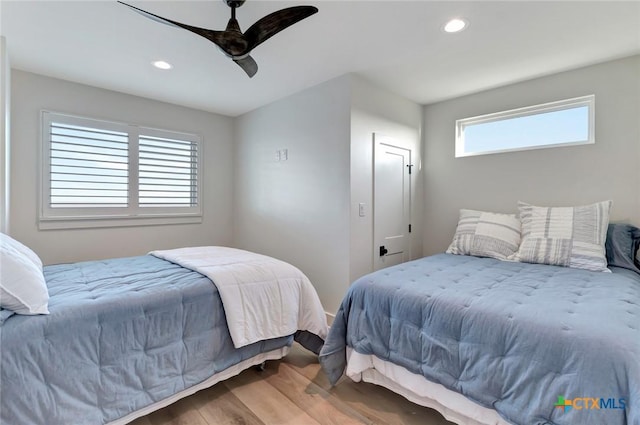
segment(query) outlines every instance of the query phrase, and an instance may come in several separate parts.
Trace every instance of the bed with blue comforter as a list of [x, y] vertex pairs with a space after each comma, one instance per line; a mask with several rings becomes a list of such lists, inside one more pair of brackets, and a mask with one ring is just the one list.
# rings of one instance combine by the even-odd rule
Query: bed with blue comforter
[[511, 262], [468, 256], [439, 254], [378, 271], [357, 280], [350, 288], [339, 309], [319, 359], [334, 385], [342, 375], [347, 364], [347, 351], [351, 350], [392, 363], [496, 412], [509, 423], [519, 425], [640, 425], [640, 275], [630, 270], [612, 267], [612, 274], [546, 265]]
[[32, 316], [12, 315], [3, 309], [0, 330], [1, 361], [0, 394], [0, 423], [8, 425], [97, 425], [133, 419], [138, 412], [240, 365], [246, 368], [267, 358], [282, 357], [295, 335], [261, 341], [236, 349], [231, 340], [218, 290], [210, 280], [201, 274], [156, 257], [145, 256], [50, 266], [43, 268], [49, 292], [49, 315]]

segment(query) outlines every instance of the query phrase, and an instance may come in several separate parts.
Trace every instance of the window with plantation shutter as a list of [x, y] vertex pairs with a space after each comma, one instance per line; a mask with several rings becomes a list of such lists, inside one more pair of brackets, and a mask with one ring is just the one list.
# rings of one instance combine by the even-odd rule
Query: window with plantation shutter
[[196, 135], [142, 127], [132, 125], [73, 116], [44, 111], [42, 115], [42, 156], [43, 168], [41, 189], [40, 228], [104, 227], [109, 226], [201, 222], [202, 211], [200, 199], [201, 187], [200, 171], [201, 141]]
[[197, 160], [198, 156], [197, 143], [188, 141], [154, 137], [141, 135], [139, 146], [139, 202], [141, 206], [191, 206], [197, 204]]
[[77, 207], [126, 207], [128, 203], [128, 161], [129, 157], [128, 138], [126, 133], [52, 122], [50, 126], [50, 206], [54, 208]]

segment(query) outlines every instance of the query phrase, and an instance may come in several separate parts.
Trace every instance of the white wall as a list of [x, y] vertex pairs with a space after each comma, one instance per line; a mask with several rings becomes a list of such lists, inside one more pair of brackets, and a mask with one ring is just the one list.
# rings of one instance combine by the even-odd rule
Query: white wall
[[[392, 138], [397, 145], [412, 150], [413, 171], [412, 176], [412, 210], [411, 259], [422, 257], [422, 210], [423, 198], [421, 162], [422, 155], [421, 144], [422, 106], [397, 95], [379, 88], [356, 76], [352, 76], [351, 123], [351, 182], [350, 241], [350, 282], [373, 270], [373, 133], [378, 133]], [[358, 203], [365, 203], [365, 217], [359, 217]]]
[[4, 36], [0, 36], [0, 232], [8, 233], [9, 229], [9, 197], [10, 189], [9, 184], [10, 160], [10, 142], [9, 138], [10, 124], [10, 76], [11, 72], [6, 44], [6, 40]]
[[[188, 246], [232, 243], [232, 161], [233, 119], [223, 116], [96, 88], [25, 72], [13, 69], [11, 84], [12, 95], [11, 108], [12, 115], [11, 142], [11, 234], [37, 252], [46, 264], [146, 254], [149, 250]], [[202, 224], [65, 230], [38, 230], [37, 221], [39, 162], [40, 113], [42, 109], [177, 131], [196, 133], [202, 136], [204, 148], [204, 215]]]
[[[423, 238], [425, 254], [432, 254], [446, 249], [454, 233], [460, 207], [502, 212], [517, 212], [516, 204], [518, 200], [546, 206], [586, 204], [608, 199], [613, 199], [612, 220], [640, 224], [640, 55], [552, 75], [431, 105], [424, 107], [425, 144], [424, 165], [425, 216]], [[594, 145], [544, 149], [461, 158], [454, 158], [454, 127], [456, 119], [467, 117], [595, 93], [596, 141]]]
[[[273, 256], [294, 264], [306, 274], [315, 286], [325, 310], [331, 312], [336, 311], [349, 282], [349, 109], [349, 76], [335, 79], [255, 110], [237, 118], [235, 129], [235, 171], [234, 236], [237, 247]], [[276, 150], [288, 150], [288, 161], [276, 161]]]

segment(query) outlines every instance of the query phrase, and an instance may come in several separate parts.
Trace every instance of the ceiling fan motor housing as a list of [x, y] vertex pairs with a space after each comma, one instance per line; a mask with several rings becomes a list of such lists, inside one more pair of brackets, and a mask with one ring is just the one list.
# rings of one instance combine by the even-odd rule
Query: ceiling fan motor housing
[[228, 6], [232, 8], [236, 8], [241, 6], [244, 4], [245, 0], [223, 0]]

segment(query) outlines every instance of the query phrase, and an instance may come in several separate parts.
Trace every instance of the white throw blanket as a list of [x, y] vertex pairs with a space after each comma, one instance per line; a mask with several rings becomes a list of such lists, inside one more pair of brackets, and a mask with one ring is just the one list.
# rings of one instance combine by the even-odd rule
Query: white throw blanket
[[193, 247], [150, 252], [150, 254], [198, 272], [210, 278], [217, 287], [221, 297], [234, 346], [238, 348], [258, 341], [290, 335], [299, 330], [306, 330], [325, 340], [328, 332], [326, 317], [317, 294], [308, 278], [297, 268], [285, 262], [271, 257], [233, 248], [213, 246]]

